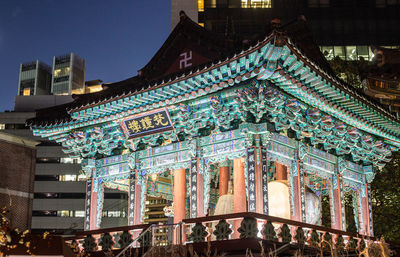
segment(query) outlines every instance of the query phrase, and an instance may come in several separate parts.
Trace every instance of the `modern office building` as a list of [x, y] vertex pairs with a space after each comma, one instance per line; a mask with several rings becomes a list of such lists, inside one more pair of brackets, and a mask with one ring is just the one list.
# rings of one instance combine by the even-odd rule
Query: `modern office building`
[[62, 95], [81, 94], [85, 93], [85, 60], [81, 58], [73, 53], [57, 56], [53, 57], [53, 75], [51, 87], [51, 93], [55, 95]]
[[[33, 140], [37, 141], [36, 152], [34, 156], [34, 166], [35, 172], [28, 181], [32, 181], [31, 204], [26, 206], [30, 208], [29, 222], [25, 222], [22, 228], [29, 228], [37, 232], [49, 231], [59, 233], [70, 233], [74, 231], [83, 229], [84, 212], [85, 206], [86, 177], [81, 174], [80, 160], [68, 157], [62, 150], [62, 146], [32, 135], [32, 131], [25, 124], [27, 119], [35, 118], [35, 110], [68, 103], [73, 100], [71, 95], [101, 91], [103, 85], [101, 80], [84, 81], [85, 67], [85, 61], [76, 55], [72, 54], [55, 57], [53, 61], [53, 80], [51, 74], [51, 67], [38, 61], [34, 62], [21, 64], [18, 94], [15, 98], [14, 110], [0, 113], [0, 130], [7, 138], [20, 137], [29, 142]], [[104, 219], [104, 227], [127, 225], [127, 194], [110, 189], [105, 192], [103, 215]], [[3, 191], [7, 193], [4, 186], [0, 182], [0, 196]], [[20, 165], [26, 162], [26, 158], [21, 158], [20, 162], [14, 162]], [[6, 154], [1, 153], [0, 158], [8, 158]], [[17, 171], [16, 176], [21, 177]]]
[[317, 44], [321, 47], [321, 51], [325, 54], [328, 60], [336, 56], [346, 60], [372, 59], [372, 53], [368, 46], [373, 45], [396, 47], [400, 45], [400, 26], [396, 25], [400, 23], [400, 2], [396, 0], [298, 0], [291, 1], [273, 0], [191, 0], [187, 1], [177, 0], [171, 0], [171, 23], [172, 29], [176, 23], [178, 9], [185, 11], [189, 17], [211, 31], [227, 35], [234, 39], [245, 37], [249, 39], [264, 35], [267, 30], [271, 20], [278, 19], [283, 23], [292, 22], [294, 17], [304, 16], [311, 32]]
[[[4, 112], [0, 113], [0, 131], [6, 135], [15, 135], [26, 139], [38, 141], [39, 143], [36, 147], [36, 158], [34, 182], [31, 228], [33, 232], [41, 232], [48, 231], [58, 233], [71, 233], [75, 231], [83, 230], [84, 218], [86, 183], [86, 177], [81, 174], [81, 169], [80, 160], [68, 157], [62, 150], [62, 146], [49, 141], [42, 138], [33, 136], [31, 130], [25, 124], [26, 120], [35, 117], [35, 110], [48, 107], [65, 104], [73, 100], [71, 95], [43, 95], [39, 96], [16, 96], [14, 111]], [[127, 194], [114, 190], [110, 189], [105, 192], [103, 215], [103, 226], [106, 227], [127, 225], [127, 220], [126, 216], [128, 204], [127, 199]]]
[[18, 95], [24, 96], [39, 95], [46, 95], [50, 93], [51, 82], [52, 74], [51, 67], [48, 65], [38, 60], [35, 61], [24, 63], [20, 65], [19, 81], [18, 86]]

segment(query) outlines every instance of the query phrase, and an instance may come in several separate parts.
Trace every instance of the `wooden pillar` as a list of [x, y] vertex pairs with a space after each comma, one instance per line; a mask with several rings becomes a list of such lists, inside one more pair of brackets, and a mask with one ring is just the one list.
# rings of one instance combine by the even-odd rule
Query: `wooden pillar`
[[205, 217], [206, 215], [206, 211], [204, 207], [204, 176], [198, 172], [197, 175], [197, 217]]
[[[141, 199], [142, 193], [142, 189], [140, 185], [138, 185], [137, 180], [136, 178], [135, 189], [135, 195], [134, 204], [135, 202], [134, 211], [134, 225], [137, 225], [142, 223], [141, 216], [142, 203]], [[147, 183], [147, 182], [144, 178], [142, 182], [143, 183]]]
[[332, 228], [340, 230], [345, 230], [344, 225], [343, 227], [344, 221], [343, 213], [342, 208], [344, 211], [343, 194], [343, 186], [341, 182], [340, 175], [338, 174], [334, 174], [332, 180], [332, 184], [333, 206], [333, 210], [331, 214], [332, 222]]
[[292, 169], [293, 174], [291, 174], [291, 183], [290, 183], [293, 188], [292, 190], [291, 188], [291, 196], [293, 199], [293, 207], [292, 205], [293, 210], [291, 212], [291, 218], [292, 220], [301, 221], [300, 208], [301, 204], [300, 195], [300, 187], [299, 176], [298, 165], [298, 161], [294, 161], [292, 165], [294, 166]]
[[128, 224], [129, 226], [134, 225], [135, 219], [135, 212], [136, 214], [135, 207], [136, 207], [135, 200], [136, 185], [135, 176], [135, 171], [132, 171], [130, 175], [129, 181], [128, 208]]
[[276, 180], [287, 180], [287, 167], [284, 165], [278, 162], [276, 162]]
[[174, 171], [174, 223], [177, 223], [185, 219], [185, 198], [186, 192], [185, 169], [179, 169]]
[[294, 219], [301, 222], [306, 222], [306, 205], [305, 186], [304, 175], [305, 177], [303, 166], [303, 162], [299, 159], [297, 159], [294, 165], [296, 165], [296, 170], [293, 175], [293, 183], [294, 211], [294, 215], [293, 220]]
[[[233, 174], [234, 196], [234, 213], [245, 212], [246, 212], [247, 208], [246, 197], [245, 176], [244, 173], [244, 165], [243, 161], [239, 158], [238, 159], [234, 159], [233, 164]], [[235, 221], [234, 224], [234, 234], [235, 238], [239, 238], [239, 234], [237, 230], [240, 226], [240, 221]]]
[[365, 184], [366, 188], [366, 192], [368, 207], [368, 235], [370, 236], [374, 236], [373, 227], [373, 217], [372, 213], [371, 190], [370, 184], [367, 183]]
[[228, 189], [229, 175], [229, 167], [227, 166], [223, 166], [219, 168], [219, 196], [220, 196], [224, 195], [228, 193]]
[[86, 183], [86, 188], [85, 209], [85, 230], [93, 230], [97, 229], [96, 223], [97, 215], [97, 192], [98, 191], [94, 190], [94, 185], [95, 181], [93, 178], [89, 178]]

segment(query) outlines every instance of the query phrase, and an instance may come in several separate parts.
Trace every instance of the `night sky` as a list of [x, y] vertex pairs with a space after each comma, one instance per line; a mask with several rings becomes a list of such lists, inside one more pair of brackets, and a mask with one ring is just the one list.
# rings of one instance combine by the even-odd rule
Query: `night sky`
[[104, 82], [116, 82], [136, 75], [138, 70], [146, 64], [160, 47], [169, 34], [170, 30], [170, 0], [37, 0], [0, 0], [0, 111], [13, 110], [14, 98], [18, 90], [19, 63], [33, 61], [38, 59], [52, 66], [52, 56], [73, 52], [86, 60], [86, 80], [100, 79]]

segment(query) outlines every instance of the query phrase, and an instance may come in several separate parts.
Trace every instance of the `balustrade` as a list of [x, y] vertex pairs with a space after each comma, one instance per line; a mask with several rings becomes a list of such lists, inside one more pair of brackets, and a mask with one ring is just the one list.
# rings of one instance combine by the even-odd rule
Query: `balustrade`
[[[346, 250], [351, 251], [357, 250], [361, 251], [366, 247], [366, 243], [371, 240], [376, 240], [375, 238], [359, 234], [346, 232], [339, 230], [324, 227], [276, 217], [255, 213], [238, 213], [190, 219], [183, 220], [183, 227], [187, 240], [185, 243], [193, 243], [217, 241], [253, 238], [259, 240], [265, 240], [272, 244], [280, 245], [287, 244], [296, 244], [300, 247], [314, 247], [328, 251], [342, 251]], [[234, 223], [240, 223], [240, 227], [234, 232]]]
[[[154, 246], [182, 245], [186, 244], [229, 240], [254, 239], [270, 245], [282, 246], [290, 244], [302, 248], [317, 248], [326, 251], [363, 251], [369, 241], [376, 241], [374, 237], [367, 236], [300, 222], [251, 212], [238, 213], [197, 218], [185, 219], [180, 223], [164, 225], [141, 225], [86, 231], [72, 237], [65, 238], [66, 242], [77, 252], [89, 252], [115, 250], [120, 253], [140, 247], [142, 251]], [[240, 224], [236, 230], [234, 224]]]

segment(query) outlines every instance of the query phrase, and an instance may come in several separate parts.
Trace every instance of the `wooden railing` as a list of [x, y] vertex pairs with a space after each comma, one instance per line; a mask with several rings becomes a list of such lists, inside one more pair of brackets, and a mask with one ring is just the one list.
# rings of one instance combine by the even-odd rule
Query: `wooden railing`
[[149, 230], [150, 226], [149, 224], [139, 224], [141, 225], [128, 226], [111, 228], [95, 230], [85, 231], [79, 233], [75, 236], [67, 237], [64, 238], [65, 242], [70, 245], [74, 252], [92, 252], [101, 250], [103, 251], [123, 249], [131, 245], [134, 247], [139, 247], [149, 245], [149, 241], [151, 240], [146, 233], [142, 233]]
[[132, 248], [137, 248], [146, 249], [152, 246], [165, 246], [173, 244], [184, 244], [227, 240], [255, 238], [266, 242], [282, 244], [296, 244], [304, 246], [334, 249], [338, 251], [345, 250], [357, 250], [362, 251], [370, 241], [376, 241], [376, 238], [367, 236], [300, 222], [256, 213], [247, 212], [221, 215], [188, 219], [184, 219], [182, 223], [165, 225], [139, 225], [96, 230], [82, 232], [72, 237], [65, 238], [65, 241], [73, 248], [75, 252], [83, 252], [106, 251], [112, 250], [125, 251]]
[[188, 219], [183, 220], [184, 238], [187, 239], [185, 243], [192, 243], [227, 240], [251, 238], [256, 238], [273, 242], [282, 243], [296, 244], [313, 247], [328, 247], [339, 251], [355, 249], [362, 251], [370, 240], [376, 241], [376, 238], [368, 236], [305, 223], [256, 213], [245, 212], [231, 214]]

